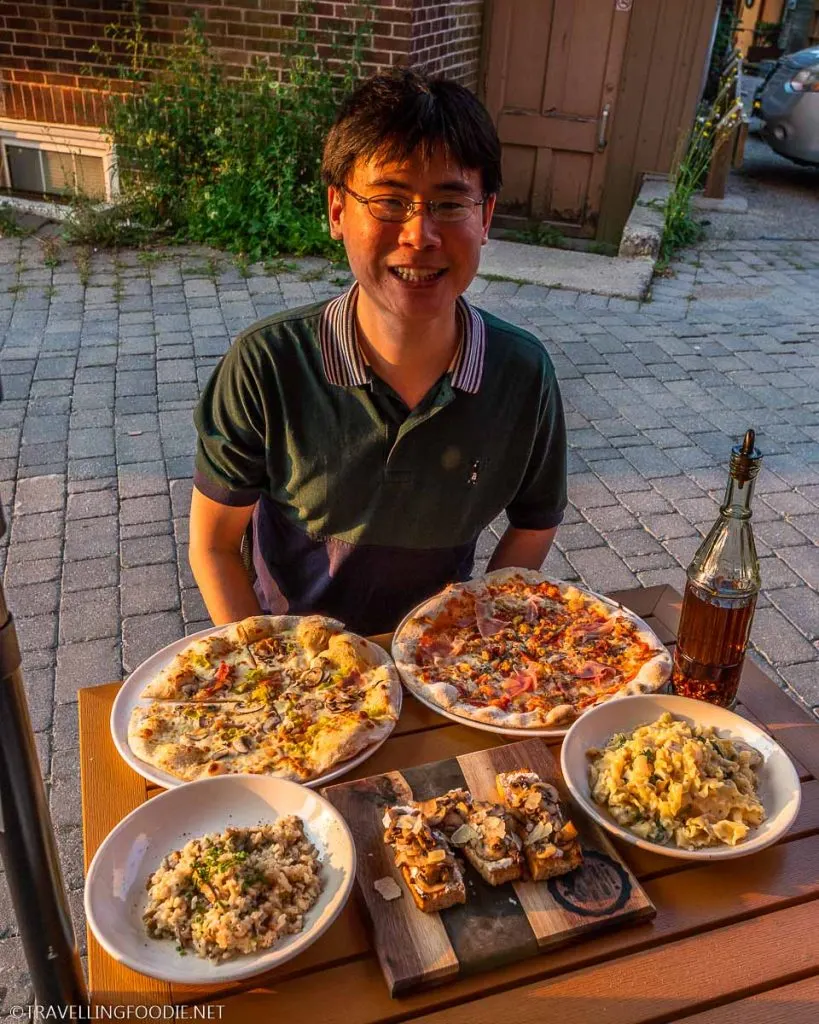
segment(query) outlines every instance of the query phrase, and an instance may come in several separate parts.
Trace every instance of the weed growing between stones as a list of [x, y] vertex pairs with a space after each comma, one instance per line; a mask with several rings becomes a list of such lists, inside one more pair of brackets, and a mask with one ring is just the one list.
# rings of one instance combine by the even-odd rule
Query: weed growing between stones
[[665, 223], [657, 270], [663, 271], [677, 250], [700, 240], [703, 234], [702, 227], [692, 216], [691, 203], [693, 196], [704, 185], [712, 155], [725, 138], [730, 135], [743, 115], [741, 100], [736, 94], [736, 80], [739, 65], [735, 63], [729, 73], [722, 78], [719, 91], [712, 103], [701, 111], [687, 137], [682, 136], [675, 155], [670, 180], [670, 192], [664, 206]]
[[11, 207], [4, 203], [0, 205], [0, 238], [21, 237], [25, 237], [31, 234], [31, 230], [21, 226], [18, 222]]

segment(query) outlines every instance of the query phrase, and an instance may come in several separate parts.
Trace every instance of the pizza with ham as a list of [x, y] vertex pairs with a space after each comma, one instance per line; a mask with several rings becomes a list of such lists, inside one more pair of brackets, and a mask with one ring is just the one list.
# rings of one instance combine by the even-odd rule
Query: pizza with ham
[[401, 702], [400, 679], [387, 653], [373, 643], [345, 631], [341, 622], [321, 616], [254, 616], [191, 641], [148, 684], [140, 695], [143, 701], [132, 709], [128, 729], [128, 746], [138, 758], [186, 782], [227, 773], [268, 774], [301, 782], [309, 782], [386, 738], [397, 720]]
[[613, 602], [573, 584], [554, 580], [532, 570], [504, 569], [464, 583], [454, 584], [422, 605], [402, 623], [393, 640], [393, 656], [404, 684], [424, 701], [457, 716], [511, 730], [564, 729], [589, 707], [616, 696], [655, 691], [665, 684], [671, 673], [671, 657], [657, 636], [632, 612]]

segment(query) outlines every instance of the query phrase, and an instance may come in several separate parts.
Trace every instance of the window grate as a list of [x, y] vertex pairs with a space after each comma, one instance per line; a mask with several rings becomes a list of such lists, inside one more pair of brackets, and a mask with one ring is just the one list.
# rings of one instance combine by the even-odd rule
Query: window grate
[[104, 160], [99, 156], [58, 151], [32, 146], [19, 146], [8, 142], [4, 143], [11, 190], [47, 195], [64, 196], [78, 189], [93, 199], [106, 199]]

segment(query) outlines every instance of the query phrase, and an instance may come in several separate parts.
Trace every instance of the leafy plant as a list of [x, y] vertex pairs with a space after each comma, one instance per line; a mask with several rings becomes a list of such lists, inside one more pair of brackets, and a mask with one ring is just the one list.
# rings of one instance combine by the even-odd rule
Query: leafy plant
[[80, 282], [83, 287], [87, 286], [90, 280], [91, 268], [91, 249], [86, 245], [82, 245], [75, 251], [75, 262], [78, 272]]
[[508, 232], [507, 237], [511, 240], [517, 241], [527, 244], [559, 248], [564, 248], [566, 240], [561, 231], [552, 225], [543, 223], [535, 223], [522, 230]]
[[144, 266], [150, 267], [155, 265], [162, 261], [165, 258], [161, 252], [154, 250], [145, 250], [138, 253], [137, 258], [138, 262]]
[[7, 237], [24, 237], [31, 234], [31, 230], [24, 228], [18, 223], [10, 206], [4, 203], [0, 205], [0, 238]]
[[44, 266], [53, 269], [59, 266], [61, 262], [59, 242], [54, 238], [47, 238], [42, 240], [43, 252], [43, 262]]
[[180, 44], [162, 51], [148, 42], [137, 15], [130, 24], [109, 27], [108, 34], [126, 61], [113, 71], [123, 85], [111, 94], [106, 127], [115, 145], [126, 214], [116, 218], [117, 229], [131, 228], [233, 251], [249, 262], [280, 253], [325, 254], [337, 248], [326, 230], [320, 168], [323, 141], [337, 109], [340, 93], [353, 87], [359, 76], [360, 58], [371, 32], [366, 14], [354, 34], [335, 38], [352, 51], [341, 76], [334, 76], [311, 42], [306, 22], [312, 5], [302, 3], [294, 40], [285, 49], [285, 82], [267, 61], [256, 61], [238, 80], [230, 79], [212, 51], [198, 16], [191, 21]]
[[713, 103], [703, 108], [687, 137], [682, 137], [675, 154], [670, 181], [670, 191], [664, 205], [665, 221], [658, 268], [664, 269], [676, 250], [699, 240], [702, 236], [702, 226], [692, 217], [691, 204], [693, 196], [704, 184], [715, 147], [722, 144], [732, 132], [743, 115], [742, 103], [736, 92], [737, 64], [721, 80], [720, 89]]
[[152, 227], [144, 221], [145, 211], [133, 198], [126, 195], [121, 202], [114, 206], [102, 207], [82, 193], [72, 195], [70, 214], [64, 225], [63, 235], [67, 242], [80, 245], [113, 246], [138, 246], [149, 240], [154, 233]]
[[775, 46], [778, 41], [779, 35], [782, 29], [782, 24], [778, 21], [759, 21], [753, 30], [754, 44], [762, 46]]
[[264, 261], [263, 267], [266, 274], [270, 276], [284, 273], [293, 272], [298, 269], [295, 263], [277, 257]]

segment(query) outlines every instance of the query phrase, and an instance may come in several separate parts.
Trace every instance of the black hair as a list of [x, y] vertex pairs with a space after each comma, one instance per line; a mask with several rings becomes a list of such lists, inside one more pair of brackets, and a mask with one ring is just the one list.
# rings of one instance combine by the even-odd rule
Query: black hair
[[339, 188], [348, 183], [357, 159], [367, 161], [377, 156], [385, 162], [401, 162], [418, 153], [426, 160], [442, 148], [463, 170], [479, 170], [484, 194], [497, 194], [501, 185], [501, 148], [497, 133], [487, 111], [474, 94], [462, 85], [439, 76], [431, 76], [417, 68], [402, 68], [372, 76], [346, 98], [327, 137], [322, 160], [322, 177], [325, 183]]

